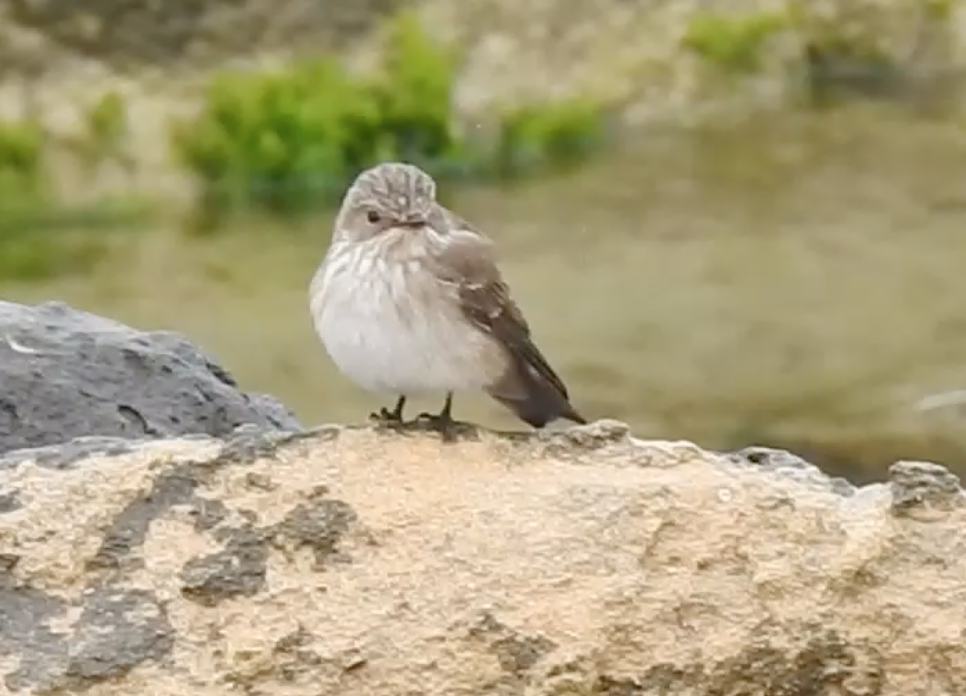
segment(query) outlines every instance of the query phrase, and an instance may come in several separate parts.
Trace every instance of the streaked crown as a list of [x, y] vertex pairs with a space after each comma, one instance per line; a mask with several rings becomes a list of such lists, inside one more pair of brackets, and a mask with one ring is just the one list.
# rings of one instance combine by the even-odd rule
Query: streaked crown
[[372, 207], [397, 220], [405, 220], [413, 218], [426, 218], [432, 209], [436, 194], [436, 184], [433, 178], [417, 166], [399, 162], [387, 162], [372, 167], [359, 174], [348, 190], [344, 199], [343, 208]]

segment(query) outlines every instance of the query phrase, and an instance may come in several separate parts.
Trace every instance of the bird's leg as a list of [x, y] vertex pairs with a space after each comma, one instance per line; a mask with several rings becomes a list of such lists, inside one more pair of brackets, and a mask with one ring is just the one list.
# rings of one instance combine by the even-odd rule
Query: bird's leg
[[382, 407], [379, 412], [371, 413], [370, 419], [385, 425], [399, 425], [403, 423], [403, 410], [406, 400], [406, 396], [400, 396], [397, 401], [393, 410]]
[[427, 421], [432, 429], [438, 432], [442, 435], [444, 440], [451, 440], [455, 439], [457, 422], [452, 419], [452, 408], [453, 392], [447, 392], [446, 399], [443, 408], [439, 414], [421, 413], [417, 419]]
[[383, 408], [383, 413], [388, 416], [388, 419], [398, 422], [403, 422], [403, 411], [406, 400], [406, 396], [400, 396], [393, 410], [387, 414]]

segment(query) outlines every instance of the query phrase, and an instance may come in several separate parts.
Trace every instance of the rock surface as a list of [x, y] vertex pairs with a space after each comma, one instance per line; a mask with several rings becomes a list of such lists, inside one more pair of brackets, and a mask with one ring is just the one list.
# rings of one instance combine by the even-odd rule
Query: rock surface
[[958, 481], [941, 467], [923, 462], [898, 462], [889, 482], [851, 489], [773, 452], [722, 456], [682, 443], [636, 441], [620, 423], [601, 422], [557, 433], [503, 435], [481, 431], [450, 445], [431, 435], [329, 426], [301, 434], [238, 432], [228, 438], [146, 442], [127, 454], [94, 456], [82, 465], [39, 466], [24, 452], [0, 476], [0, 691], [47, 694], [342, 695], [711, 696], [940, 696], [966, 693], [966, 507]]
[[[155, 438], [199, 434], [224, 437], [245, 423], [264, 429], [297, 429], [300, 425], [286, 408], [269, 396], [242, 393], [230, 374], [176, 332], [145, 332], [54, 302], [28, 306], [0, 301], [0, 378], [4, 387], [0, 399], [0, 452], [51, 445], [84, 436], [83, 441], [68, 446], [71, 450], [124, 447], [124, 443], [100, 441], [102, 437]], [[49, 453], [52, 459], [64, 459], [64, 448]]]

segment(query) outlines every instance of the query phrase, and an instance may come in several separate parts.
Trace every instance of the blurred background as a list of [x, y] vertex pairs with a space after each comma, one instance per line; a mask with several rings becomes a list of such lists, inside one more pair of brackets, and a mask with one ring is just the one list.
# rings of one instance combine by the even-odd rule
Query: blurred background
[[[642, 437], [687, 438], [707, 447], [734, 448], [755, 444], [788, 448], [834, 473], [862, 482], [881, 478], [898, 458], [930, 458], [964, 471], [966, 380], [966, 126], [961, 88], [966, 57], [966, 5], [955, 0], [733, 0], [714, 3], [679, 0], [270, 0], [8, 0], [0, 16], [0, 279], [4, 299], [27, 302], [55, 299], [144, 328], [182, 331], [231, 371], [246, 389], [273, 393], [294, 409], [304, 424], [362, 420], [385, 401], [361, 392], [335, 371], [315, 336], [307, 311], [307, 284], [326, 249], [337, 198], [358, 170], [381, 159], [413, 160], [437, 176], [445, 202], [498, 241], [507, 277], [543, 351], [568, 383], [576, 407], [589, 417], [624, 419]], [[456, 416], [499, 427], [521, 427], [482, 394], [457, 397]], [[418, 402], [412, 408], [436, 410], [440, 403]]]

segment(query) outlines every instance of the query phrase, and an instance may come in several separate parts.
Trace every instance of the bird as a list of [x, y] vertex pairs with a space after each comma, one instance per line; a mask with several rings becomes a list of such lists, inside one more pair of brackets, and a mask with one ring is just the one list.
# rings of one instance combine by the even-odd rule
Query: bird
[[[588, 421], [571, 405], [567, 387], [535, 344], [530, 328], [499, 269], [494, 241], [437, 201], [437, 182], [419, 166], [404, 162], [382, 162], [360, 172], [346, 190], [335, 218], [328, 248], [309, 285], [309, 305], [314, 328], [331, 360], [345, 376], [367, 392], [395, 395], [394, 408], [383, 407], [369, 418], [382, 424], [397, 426], [420, 421], [449, 437], [460, 423], [451, 416], [454, 392], [482, 390], [536, 430], [560, 418], [582, 425]], [[407, 398], [434, 393], [446, 393], [440, 413], [421, 413], [413, 421], [405, 421], [403, 413]]]

